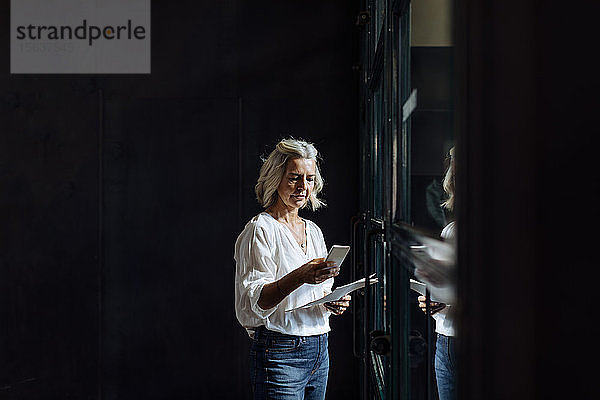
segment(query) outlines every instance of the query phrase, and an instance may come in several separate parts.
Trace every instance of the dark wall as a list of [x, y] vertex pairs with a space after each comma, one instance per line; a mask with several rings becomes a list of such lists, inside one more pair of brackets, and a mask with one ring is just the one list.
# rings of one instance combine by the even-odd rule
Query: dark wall
[[[330, 206], [319, 212], [303, 214], [321, 225], [328, 245], [350, 243], [350, 217], [357, 212], [358, 178], [357, 82], [351, 68], [357, 59], [354, 20], [358, 7], [350, 1], [307, 2], [241, 1], [198, 2], [152, 3], [152, 74], [136, 76], [111, 75], [91, 76], [10, 75], [8, 56], [0, 66], [0, 191], [0, 212], [4, 223], [0, 229], [0, 318], [0, 398], [19, 399], [245, 398], [248, 390], [247, 367], [248, 336], [235, 319], [233, 305], [233, 243], [247, 220], [261, 210], [252, 195], [260, 160], [280, 138], [291, 135], [315, 142], [324, 157], [322, 167], [326, 182], [324, 197]], [[358, 363], [351, 354], [351, 314], [332, 319], [329, 398], [353, 398], [358, 391]], [[2, 4], [1, 25], [10, 26], [8, 3]], [[6, 32], [0, 44], [0, 52], [9, 55], [9, 40]], [[348, 282], [350, 271], [342, 271], [338, 282]]]
[[597, 3], [581, 1], [544, 3], [531, 1], [497, 1], [479, 2], [457, 1], [460, 87], [458, 158], [457, 181], [459, 205], [459, 250], [461, 310], [460, 399], [588, 399], [600, 397], [595, 361], [599, 352], [595, 343], [600, 332], [595, 316], [597, 273], [597, 227], [599, 222], [594, 193], [598, 193], [598, 94], [600, 90], [598, 58], [589, 55], [589, 49], [597, 46]]

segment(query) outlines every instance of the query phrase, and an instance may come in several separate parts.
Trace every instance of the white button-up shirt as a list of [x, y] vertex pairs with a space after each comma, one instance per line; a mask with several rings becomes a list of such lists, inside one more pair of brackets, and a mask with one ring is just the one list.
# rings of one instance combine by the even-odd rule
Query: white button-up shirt
[[[446, 336], [455, 336], [454, 321], [454, 308], [450, 303], [445, 308], [433, 315], [436, 325], [435, 331]], [[445, 226], [441, 233], [441, 237], [448, 241], [453, 242], [456, 240], [456, 225], [454, 221]], [[449, 290], [456, 290], [453, 288]]]
[[263, 212], [250, 220], [236, 240], [234, 257], [236, 262], [235, 287], [235, 304], [236, 316], [241, 325], [247, 329], [249, 335], [253, 337], [254, 329], [262, 325], [271, 330], [286, 334], [301, 336], [311, 336], [325, 333], [330, 330], [329, 321], [330, 312], [322, 305], [288, 312], [286, 311], [318, 299], [331, 292], [333, 282], [331, 278], [319, 284], [304, 284], [287, 296], [276, 306], [270, 309], [264, 310], [259, 307], [258, 301], [264, 285], [274, 282], [313, 259], [327, 256], [327, 250], [322, 232], [317, 225], [306, 219], [307, 250], [306, 255], [287, 227], [267, 213]]

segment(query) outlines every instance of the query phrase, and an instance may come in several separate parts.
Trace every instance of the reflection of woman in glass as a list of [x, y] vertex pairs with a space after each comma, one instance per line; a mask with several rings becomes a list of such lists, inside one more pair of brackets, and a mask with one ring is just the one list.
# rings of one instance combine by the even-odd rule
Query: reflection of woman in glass
[[[435, 368], [439, 399], [442, 400], [453, 400], [456, 398], [455, 381], [456, 372], [454, 319], [452, 306], [448, 304], [432, 302], [430, 308], [432, 315], [435, 320], [437, 337], [435, 357]], [[441, 205], [451, 212], [454, 210], [455, 198], [455, 172], [454, 147], [449, 152], [449, 164], [443, 182], [443, 188], [448, 197]], [[451, 242], [455, 242], [456, 238], [456, 224], [454, 220], [445, 226], [441, 233], [441, 237], [445, 240]], [[419, 307], [426, 313], [426, 300], [425, 296], [419, 296]], [[435, 282], [435, 286], [439, 286], [439, 282]]]
[[313, 145], [299, 140], [288, 139], [280, 141], [263, 164], [255, 189], [257, 198], [266, 210], [249, 221], [236, 241], [235, 250], [236, 269], [235, 282], [235, 296], [236, 316], [253, 340], [250, 353], [251, 385], [254, 399], [301, 399], [324, 400], [329, 366], [328, 345], [329, 317], [331, 313], [340, 314], [349, 306], [349, 296], [339, 301], [289, 312], [285, 312], [320, 298], [331, 291], [334, 276], [338, 275], [340, 268], [324, 261], [327, 251], [322, 232], [316, 224], [299, 216], [298, 211], [306, 206], [316, 209], [323, 204], [317, 196], [324, 185], [317, 164], [317, 151]]

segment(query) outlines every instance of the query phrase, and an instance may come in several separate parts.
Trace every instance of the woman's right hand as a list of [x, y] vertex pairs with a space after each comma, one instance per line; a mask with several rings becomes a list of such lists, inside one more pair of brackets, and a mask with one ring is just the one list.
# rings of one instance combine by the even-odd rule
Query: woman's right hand
[[319, 284], [330, 278], [337, 276], [339, 274], [340, 268], [338, 267], [334, 267], [335, 263], [331, 261], [325, 262], [325, 258], [316, 258], [303, 265], [299, 269], [302, 282], [312, 284]]
[[318, 284], [339, 274], [339, 267], [333, 267], [335, 262], [325, 262], [325, 258], [317, 258], [301, 266], [277, 281], [264, 285], [258, 301], [258, 306], [264, 310], [270, 309], [278, 304], [287, 296], [292, 292], [305, 283], [312, 284]]

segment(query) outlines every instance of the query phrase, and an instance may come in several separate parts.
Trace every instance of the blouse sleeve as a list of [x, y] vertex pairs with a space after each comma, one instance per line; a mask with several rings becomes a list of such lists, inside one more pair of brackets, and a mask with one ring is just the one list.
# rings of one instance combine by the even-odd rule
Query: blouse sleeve
[[237, 267], [237, 272], [239, 280], [239, 289], [242, 299], [242, 303], [249, 304], [251, 310], [259, 319], [265, 319], [271, 315], [276, 310], [276, 306], [266, 310], [264, 310], [257, 304], [264, 286], [275, 281], [278, 267], [274, 261], [268, 239], [267, 233], [262, 227], [254, 226], [253, 229], [242, 242], [238, 248]]

